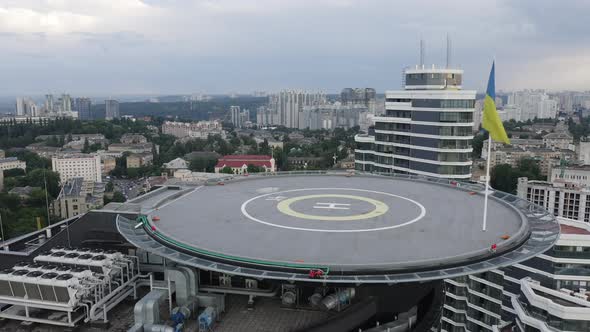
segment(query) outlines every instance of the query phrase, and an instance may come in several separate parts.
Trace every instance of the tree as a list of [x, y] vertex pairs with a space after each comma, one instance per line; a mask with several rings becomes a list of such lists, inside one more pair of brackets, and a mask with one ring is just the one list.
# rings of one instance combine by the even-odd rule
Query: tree
[[251, 164], [248, 164], [247, 167], [247, 172], [250, 173], [255, 173], [262, 172], [264, 171], [263, 167], [262, 167], [255, 165]]
[[495, 189], [509, 193], [513, 193], [516, 188], [517, 184], [518, 175], [509, 164], [502, 164], [496, 166], [491, 170], [490, 179], [490, 185]]
[[59, 173], [43, 169], [37, 169], [30, 172], [26, 175], [24, 180], [25, 184], [30, 186], [35, 187], [45, 188], [45, 180], [47, 184], [47, 190], [49, 194], [52, 198], [56, 198], [59, 194], [60, 190], [60, 178]]
[[472, 153], [472, 157], [475, 158], [479, 158], [481, 155], [482, 150], [484, 141], [488, 139], [489, 135], [487, 131], [483, 133], [478, 133], [474, 138], [472, 142], [473, 149]]
[[25, 171], [23, 169], [19, 168], [16, 168], [12, 169], [8, 169], [3, 171], [4, 173], [4, 177], [6, 178], [10, 177], [23, 176], [25, 175]]
[[205, 156], [206, 157], [201, 157], [193, 158], [190, 162], [189, 167], [191, 171], [202, 172], [213, 172], [215, 166], [217, 162], [217, 158], [216, 158], [212, 156], [211, 157]]
[[526, 177], [530, 180], [543, 180], [545, 176], [541, 175], [540, 169], [536, 160], [528, 158], [524, 158], [519, 161], [517, 169], [508, 164], [504, 164], [498, 165], [491, 170], [490, 179], [490, 185], [495, 189], [510, 193], [515, 193], [517, 188], [518, 178], [521, 177]]
[[226, 166], [222, 168], [220, 172], [226, 174], [234, 174], [234, 172], [232, 168], [228, 166]]
[[125, 196], [120, 192], [119, 191], [115, 191], [113, 194], [111, 201], [112, 202], [125, 202], [126, 200]]
[[83, 146], [82, 153], [90, 153], [90, 146], [89, 142], [87, 138], [85, 138], [84, 144]]
[[113, 192], [114, 188], [114, 183], [111, 181], [109, 181], [105, 186], [105, 191], [108, 192]]

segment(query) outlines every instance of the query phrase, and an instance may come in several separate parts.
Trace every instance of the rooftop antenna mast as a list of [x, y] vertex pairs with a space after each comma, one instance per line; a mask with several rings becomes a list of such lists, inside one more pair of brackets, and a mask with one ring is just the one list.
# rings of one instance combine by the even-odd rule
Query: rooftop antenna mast
[[424, 67], [424, 56], [425, 48], [424, 41], [421, 37], [420, 42], [420, 61], [419, 65], [422, 70]]
[[446, 67], [448, 70], [451, 66], [452, 62], [451, 63], [452, 57], [452, 43], [449, 34], [447, 34], [446, 43]]

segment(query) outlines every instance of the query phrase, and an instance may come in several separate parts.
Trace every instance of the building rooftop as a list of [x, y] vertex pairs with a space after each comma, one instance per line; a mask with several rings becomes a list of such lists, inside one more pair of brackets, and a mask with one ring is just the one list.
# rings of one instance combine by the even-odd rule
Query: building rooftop
[[560, 224], [561, 232], [561, 233], [566, 234], [588, 235], [590, 235], [590, 231], [589, 231], [586, 229], [569, 225]]
[[562, 132], [557, 132], [559, 133], [551, 133], [544, 136], [543, 135], [543, 139], [572, 139], [574, 138], [570, 135], [566, 133]]
[[18, 158], [16, 157], [7, 157], [3, 158], [0, 158], [0, 163], [6, 163], [11, 162], [18, 161]]
[[31, 194], [34, 190], [41, 189], [40, 187], [36, 187], [26, 186], [24, 187], [15, 187], [8, 191], [9, 194], [20, 195], [27, 195], [25, 196], [31, 195]]

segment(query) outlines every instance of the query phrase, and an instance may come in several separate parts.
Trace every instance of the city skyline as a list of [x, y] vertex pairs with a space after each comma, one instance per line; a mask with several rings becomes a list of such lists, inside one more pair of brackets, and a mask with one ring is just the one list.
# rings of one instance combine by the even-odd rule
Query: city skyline
[[[420, 37], [426, 41], [425, 64], [443, 65], [445, 61], [446, 34], [453, 40], [452, 64], [467, 71], [464, 88], [483, 91], [486, 73], [494, 56], [497, 62], [498, 90], [516, 90], [528, 88], [544, 88], [548, 90], [587, 90], [584, 80], [590, 69], [583, 56], [587, 39], [582, 21], [564, 19], [572, 12], [590, 12], [590, 4], [579, 1], [560, 3], [545, 1], [510, 2], [420, 1], [403, 4], [383, 1], [292, 1], [247, 3], [242, 1], [156, 1], [122, 0], [115, 3], [104, 1], [7, 1], [0, 4], [0, 38], [4, 46], [4, 61], [0, 66], [5, 78], [0, 86], [3, 94], [25, 95], [53, 91], [68, 91], [74, 95], [119, 94], [162, 94], [201, 91], [211, 94], [259, 90], [276, 91], [294, 86], [336, 92], [347, 86], [370, 86], [381, 92], [399, 88], [401, 68], [418, 64]], [[546, 79], [543, 68], [552, 68], [551, 80]]]

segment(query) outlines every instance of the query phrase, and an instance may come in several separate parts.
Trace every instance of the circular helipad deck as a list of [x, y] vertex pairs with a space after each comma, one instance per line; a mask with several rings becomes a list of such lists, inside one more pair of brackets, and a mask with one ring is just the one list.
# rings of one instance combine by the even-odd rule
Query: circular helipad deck
[[[216, 185], [198, 187], [179, 197], [162, 203], [157, 209], [148, 212], [148, 218], [162, 241], [207, 256], [241, 264], [268, 265], [287, 268], [311, 266], [324, 267], [340, 273], [369, 273], [377, 271], [403, 271], [456, 266], [495, 255], [515, 248], [527, 240], [530, 234], [527, 219], [518, 209], [498, 199], [490, 198], [487, 230], [482, 232], [482, 223], [484, 200], [483, 195], [460, 186], [444, 185], [422, 181], [374, 176], [332, 176], [328, 175], [302, 176], [290, 176], [250, 178]], [[497, 243], [497, 253], [490, 252], [490, 247]]]

